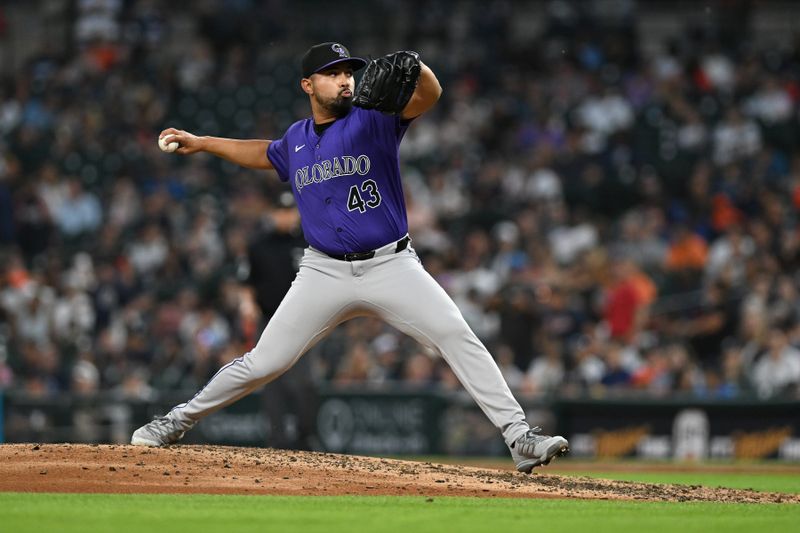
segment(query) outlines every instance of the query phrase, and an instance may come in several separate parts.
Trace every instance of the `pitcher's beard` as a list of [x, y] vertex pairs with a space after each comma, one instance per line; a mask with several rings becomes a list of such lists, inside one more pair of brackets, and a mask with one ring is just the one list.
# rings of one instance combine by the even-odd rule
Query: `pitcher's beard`
[[337, 118], [341, 118], [347, 115], [352, 108], [353, 104], [353, 97], [346, 97], [338, 96], [338, 97], [331, 99], [326, 102], [321, 102], [318, 100], [319, 104]]

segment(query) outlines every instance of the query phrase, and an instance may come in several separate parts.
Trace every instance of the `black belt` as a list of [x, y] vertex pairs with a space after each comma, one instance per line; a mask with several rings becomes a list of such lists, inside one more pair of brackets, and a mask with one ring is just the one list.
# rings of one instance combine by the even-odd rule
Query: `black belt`
[[[339, 260], [348, 261], [359, 261], [373, 258], [376, 254], [376, 250], [371, 250], [371, 251], [351, 253], [347, 253], [339, 255], [326, 253], [329, 257]], [[398, 253], [406, 249], [410, 241], [410, 236], [405, 236], [402, 240], [397, 241], [395, 249], [393, 253]]]

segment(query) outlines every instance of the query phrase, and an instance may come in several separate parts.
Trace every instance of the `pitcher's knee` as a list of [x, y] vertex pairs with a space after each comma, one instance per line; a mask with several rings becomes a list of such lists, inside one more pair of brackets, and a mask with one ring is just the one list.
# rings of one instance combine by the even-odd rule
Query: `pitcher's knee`
[[246, 355], [250, 368], [250, 370], [254, 380], [268, 382], [284, 373], [291, 365], [294, 360], [294, 355], [281, 357], [279, 354], [271, 353], [262, 353], [255, 350]]
[[469, 337], [475, 336], [465, 321], [448, 321], [446, 322], [432, 325], [428, 333], [432, 340], [438, 344], [455, 341], [462, 341]]
[[452, 330], [438, 337], [433, 339], [436, 349], [444, 354], [457, 354], [463, 356], [470, 354], [483, 353], [489, 353], [479, 338], [468, 328], [464, 330]]

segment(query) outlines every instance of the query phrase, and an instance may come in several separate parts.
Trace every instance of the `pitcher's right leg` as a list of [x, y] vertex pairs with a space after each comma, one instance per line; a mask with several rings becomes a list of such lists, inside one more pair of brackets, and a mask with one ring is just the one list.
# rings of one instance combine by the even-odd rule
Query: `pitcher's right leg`
[[351, 288], [352, 278], [347, 262], [324, 261], [307, 251], [302, 261], [298, 275], [253, 350], [223, 366], [192, 399], [173, 408], [167, 416], [158, 418], [135, 431], [130, 443], [153, 446], [160, 446], [176, 442], [202, 418], [234, 402], [281, 375], [304, 353], [353, 312]]

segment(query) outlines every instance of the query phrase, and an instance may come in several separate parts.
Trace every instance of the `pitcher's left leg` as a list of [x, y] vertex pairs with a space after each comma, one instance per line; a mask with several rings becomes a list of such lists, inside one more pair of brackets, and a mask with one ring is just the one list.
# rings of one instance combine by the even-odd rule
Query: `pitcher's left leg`
[[513, 396], [493, 358], [465, 321], [456, 305], [438, 283], [422, 268], [413, 252], [401, 253], [394, 256], [375, 258], [376, 264], [367, 270], [359, 296], [390, 324], [414, 338], [419, 342], [438, 351], [450, 366], [459, 380], [494, 425], [500, 429], [506, 442], [510, 446], [529, 429], [523, 410]]

